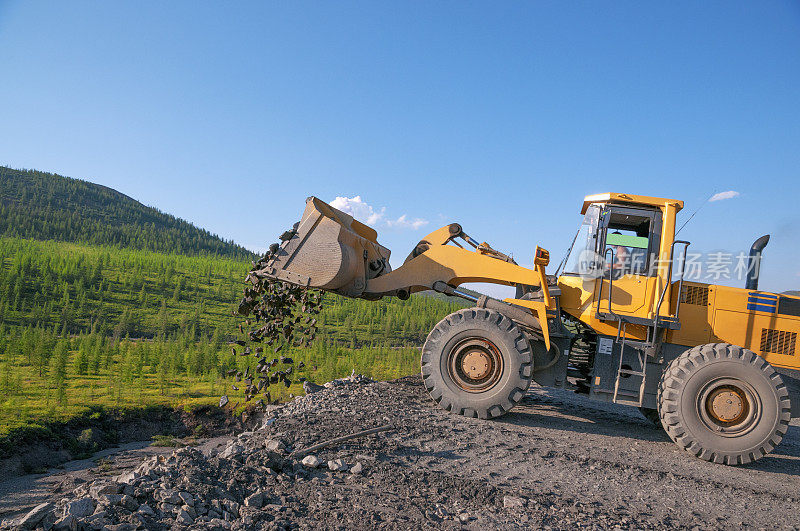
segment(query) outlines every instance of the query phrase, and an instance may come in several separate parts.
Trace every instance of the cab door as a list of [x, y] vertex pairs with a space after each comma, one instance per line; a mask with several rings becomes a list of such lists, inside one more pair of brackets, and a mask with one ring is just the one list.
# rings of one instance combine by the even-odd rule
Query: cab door
[[656, 282], [658, 250], [661, 238], [661, 211], [656, 209], [646, 209], [615, 205], [606, 205], [601, 214], [598, 248], [604, 263], [603, 275], [596, 280], [595, 297], [595, 308], [600, 315], [608, 313], [649, 319], [652, 309]]

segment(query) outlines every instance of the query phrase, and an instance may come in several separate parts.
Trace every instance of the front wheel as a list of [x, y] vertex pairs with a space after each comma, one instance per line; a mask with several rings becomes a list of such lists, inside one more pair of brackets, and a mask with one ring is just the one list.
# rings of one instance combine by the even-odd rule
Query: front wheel
[[732, 465], [749, 463], [762, 457], [773, 450], [781, 441], [788, 428], [791, 407], [787, 389], [780, 376], [765, 360], [748, 349], [725, 343], [701, 345], [690, 349], [671, 362], [661, 381], [658, 394], [659, 412], [663, 427], [674, 442], [687, 451], [704, 460]]
[[482, 419], [499, 417], [507, 412], [520, 401], [530, 384], [533, 368], [532, 350], [524, 334], [512, 320], [497, 311], [477, 308], [469, 308], [451, 314], [437, 324], [428, 336], [422, 350], [421, 368], [424, 384], [432, 397], [441, 407], [453, 413]]

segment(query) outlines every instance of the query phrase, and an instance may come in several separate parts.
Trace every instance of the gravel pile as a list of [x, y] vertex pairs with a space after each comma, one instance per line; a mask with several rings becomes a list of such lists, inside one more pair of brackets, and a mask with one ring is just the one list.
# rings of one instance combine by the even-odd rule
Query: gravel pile
[[[35, 508], [17, 524], [27, 528], [62, 529], [310, 529], [439, 528], [449, 529], [580, 528], [595, 529], [632, 528], [790, 527], [800, 520], [794, 497], [799, 469], [782, 467], [779, 475], [770, 471], [768, 457], [759, 467], [733, 468], [705, 463], [675, 449], [668, 439], [633, 412], [619, 408], [591, 409], [568, 396], [535, 389], [513, 413], [496, 422], [451, 416], [430, 402], [418, 376], [384, 383], [356, 376], [328, 383], [272, 412], [255, 431], [242, 433], [206, 454], [190, 447], [147, 460], [117, 477], [87, 482], [56, 501]], [[360, 431], [383, 427], [388, 430], [327, 446], [307, 454], [305, 449]], [[789, 444], [796, 444], [795, 426], [790, 429]]]

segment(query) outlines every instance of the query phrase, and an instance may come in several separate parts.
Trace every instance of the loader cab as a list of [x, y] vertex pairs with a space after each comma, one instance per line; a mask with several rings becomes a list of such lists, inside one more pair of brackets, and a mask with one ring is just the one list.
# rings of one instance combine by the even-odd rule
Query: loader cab
[[562, 289], [562, 309], [584, 321], [609, 321], [611, 317], [620, 315], [640, 319], [651, 319], [666, 279], [664, 264], [668, 259], [674, 235], [675, 215], [683, 203], [671, 200], [623, 194], [602, 194], [586, 197], [582, 211], [584, 219], [568, 256], [563, 274], [559, 278], [559, 284]]

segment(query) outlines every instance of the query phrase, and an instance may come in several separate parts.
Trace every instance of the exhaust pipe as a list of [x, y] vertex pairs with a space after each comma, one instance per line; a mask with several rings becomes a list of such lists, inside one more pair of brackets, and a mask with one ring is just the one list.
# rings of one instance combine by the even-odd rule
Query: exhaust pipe
[[764, 235], [755, 241], [752, 246], [750, 251], [749, 258], [745, 289], [750, 290], [758, 290], [761, 258], [762, 251], [768, 243], [770, 239], [770, 235]]

